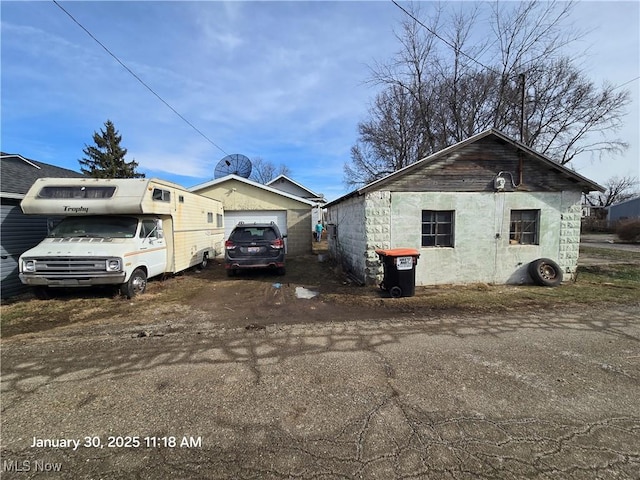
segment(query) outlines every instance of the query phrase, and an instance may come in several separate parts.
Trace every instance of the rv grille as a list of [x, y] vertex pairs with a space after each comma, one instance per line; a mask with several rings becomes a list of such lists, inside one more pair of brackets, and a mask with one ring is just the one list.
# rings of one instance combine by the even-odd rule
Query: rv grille
[[36, 264], [36, 271], [50, 275], [63, 275], [72, 273], [85, 274], [95, 272], [105, 272], [107, 258], [60, 257], [48, 257], [46, 258], [35, 258]]
[[54, 238], [51, 240], [55, 243], [96, 243], [112, 242], [114, 238], [108, 237], [66, 237], [62, 238]]

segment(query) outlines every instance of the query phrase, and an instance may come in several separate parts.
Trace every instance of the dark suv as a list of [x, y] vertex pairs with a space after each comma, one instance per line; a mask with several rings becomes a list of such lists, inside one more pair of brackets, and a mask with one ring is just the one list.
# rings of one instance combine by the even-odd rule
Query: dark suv
[[225, 244], [225, 267], [229, 276], [233, 276], [239, 269], [268, 268], [274, 268], [280, 276], [285, 274], [285, 244], [284, 239], [275, 223], [246, 223], [240, 222], [234, 228]]

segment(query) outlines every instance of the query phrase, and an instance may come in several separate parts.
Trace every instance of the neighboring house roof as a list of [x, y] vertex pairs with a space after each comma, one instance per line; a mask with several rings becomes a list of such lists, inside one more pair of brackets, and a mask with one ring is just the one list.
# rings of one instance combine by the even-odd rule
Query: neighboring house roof
[[261, 184], [233, 174], [231, 174], [226, 176], [200, 184], [188, 188], [188, 191], [195, 192], [233, 180], [238, 181], [269, 192], [312, 206], [316, 206], [317, 202], [288, 193], [266, 185]]
[[296, 182], [290, 178], [285, 175], [281, 174], [269, 182], [266, 183], [267, 186], [270, 186], [279, 190], [278, 184], [284, 183], [288, 183], [296, 187], [304, 192], [304, 194], [298, 196], [305, 198], [312, 199], [317, 202], [326, 202], [324, 195], [315, 193], [306, 187], [301, 184]]
[[558, 174], [570, 179], [582, 188], [582, 192], [597, 191], [605, 192], [605, 188], [550, 159], [518, 141], [513, 139], [497, 129], [490, 129], [473, 136], [463, 141], [448, 147], [386, 176], [351, 192], [327, 204], [327, 207], [337, 204], [351, 197], [380, 189], [383, 186], [401, 176], [430, 164], [467, 146], [484, 138], [492, 136], [502, 141], [511, 145], [515, 148], [522, 151], [530, 157], [537, 161], [550, 167]]
[[67, 177], [72, 178], [85, 176], [80, 173], [72, 170], [25, 158], [17, 154], [8, 154], [0, 151], [0, 164], [1, 168], [0, 183], [0, 197], [7, 198], [22, 199], [29, 189], [38, 178], [49, 177]]
[[640, 202], [640, 196], [636, 197], [634, 197], [621, 202], [616, 203], [611, 205], [607, 208], [611, 209], [612, 208], [622, 207], [636, 203]]

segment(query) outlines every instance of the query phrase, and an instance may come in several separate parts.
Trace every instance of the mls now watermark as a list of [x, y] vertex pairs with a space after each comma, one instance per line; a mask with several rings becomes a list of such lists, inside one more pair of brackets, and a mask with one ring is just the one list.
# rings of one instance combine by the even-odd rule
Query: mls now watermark
[[62, 463], [58, 462], [51, 462], [44, 460], [24, 460], [20, 461], [16, 460], [3, 460], [2, 465], [2, 472], [12, 472], [16, 473], [25, 472], [58, 472], [62, 471]]

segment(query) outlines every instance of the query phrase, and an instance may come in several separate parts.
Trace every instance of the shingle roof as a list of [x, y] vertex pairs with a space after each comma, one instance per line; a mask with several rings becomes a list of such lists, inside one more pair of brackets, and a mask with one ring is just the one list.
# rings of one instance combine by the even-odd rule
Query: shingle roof
[[225, 176], [187, 188], [190, 192], [198, 193], [202, 190], [225, 182], [234, 180], [254, 187], [260, 189], [303, 203], [308, 205], [315, 206], [317, 202], [282, 191], [267, 185], [264, 185], [234, 174], [230, 174]]
[[265, 184], [266, 185], [280, 190], [278, 183], [282, 182], [291, 184], [306, 192], [306, 195], [299, 195], [303, 197], [303, 198], [312, 199], [316, 201], [325, 202], [323, 194], [318, 194], [301, 184], [295, 181], [283, 174], [281, 174], [275, 178]]
[[36, 179], [46, 177], [68, 177], [73, 178], [86, 176], [78, 172], [68, 169], [25, 158], [18, 154], [8, 154], [0, 151], [0, 196], [22, 197], [34, 183]]

